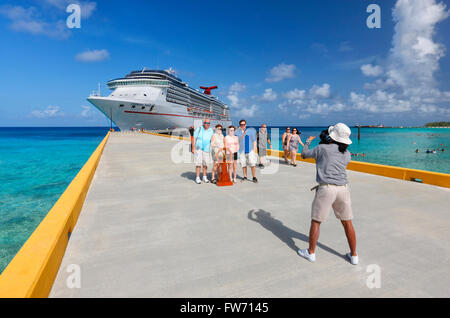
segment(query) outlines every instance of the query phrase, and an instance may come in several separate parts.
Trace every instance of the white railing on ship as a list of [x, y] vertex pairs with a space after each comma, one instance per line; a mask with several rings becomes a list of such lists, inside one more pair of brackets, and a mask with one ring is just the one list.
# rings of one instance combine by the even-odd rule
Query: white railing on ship
[[99, 92], [97, 91], [92, 91], [90, 94], [90, 96], [101, 96]]

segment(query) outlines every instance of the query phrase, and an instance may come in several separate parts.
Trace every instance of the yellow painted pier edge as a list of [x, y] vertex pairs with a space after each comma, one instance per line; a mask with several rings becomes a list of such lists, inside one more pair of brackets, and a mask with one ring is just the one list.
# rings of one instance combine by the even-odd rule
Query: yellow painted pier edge
[[[400, 179], [408, 181], [421, 181], [422, 183], [450, 188], [450, 174], [426, 171], [422, 170], [399, 167], [356, 161], [352, 161], [348, 164], [347, 169], [350, 170], [387, 177]], [[148, 132], [143, 132], [148, 134], [172, 138], [189, 141], [189, 138], [178, 136], [172, 136], [165, 134], [152, 133]], [[268, 156], [273, 156], [283, 158], [284, 153], [283, 151], [267, 149]], [[315, 159], [302, 159], [299, 152], [296, 156], [296, 160], [311, 163], [315, 163]]]
[[86, 196], [110, 133], [109, 131], [102, 141], [43, 220], [25, 243], [0, 276], [0, 298], [9, 298], [48, 297], [57, 274], [68, 243], [70, 233], [73, 231]]
[[[387, 177], [400, 179], [408, 181], [418, 181], [427, 184], [450, 188], [450, 174], [426, 171], [422, 170], [412, 169], [379, 164], [355, 161], [351, 161], [346, 168], [350, 170]], [[282, 158], [284, 152], [282, 151], [267, 149], [268, 155], [274, 156]], [[314, 159], [302, 159], [300, 154], [298, 153], [295, 160], [312, 163], [316, 163]]]

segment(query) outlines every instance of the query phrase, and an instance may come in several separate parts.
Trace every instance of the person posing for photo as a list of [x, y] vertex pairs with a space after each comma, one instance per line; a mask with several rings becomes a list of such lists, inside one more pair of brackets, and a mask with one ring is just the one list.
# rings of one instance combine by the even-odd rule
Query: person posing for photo
[[257, 135], [257, 147], [259, 162], [258, 166], [261, 168], [265, 168], [263, 162], [266, 162], [267, 150], [267, 145], [268, 143], [271, 150], [272, 148], [270, 138], [269, 138], [267, 130], [267, 126], [266, 124], [262, 124]]
[[287, 164], [288, 162], [289, 151], [287, 142], [289, 137], [291, 133], [290, 131], [290, 127], [287, 127], [285, 132], [284, 132], [282, 136], [283, 154], [284, 159]]
[[227, 155], [227, 158], [228, 170], [230, 174], [230, 178], [235, 184], [236, 182], [237, 166], [237, 156], [239, 148], [239, 140], [237, 136], [235, 136], [235, 127], [233, 126], [229, 126], [228, 129], [228, 133], [226, 137], [225, 135], [224, 142], [225, 146]]
[[194, 154], [194, 162], [196, 169], [196, 179], [195, 181], [198, 185], [202, 182], [200, 178], [200, 171], [203, 166], [203, 183], [209, 183], [207, 176], [207, 166], [211, 161], [211, 156], [210, 149], [211, 139], [214, 132], [210, 127], [210, 119], [205, 119], [202, 126], [198, 127], [194, 132], [194, 137], [192, 141], [192, 147]]
[[300, 134], [297, 128], [293, 128], [292, 131], [292, 135], [291, 133], [288, 137], [287, 144], [291, 159], [291, 163], [289, 163], [295, 167], [297, 166], [296, 161], [296, 156], [298, 152], [298, 148], [300, 143], [303, 147], [304, 145], [302, 141], [301, 142]]
[[247, 167], [250, 166], [253, 178], [252, 182], [257, 183], [256, 172], [257, 155], [256, 134], [255, 130], [252, 128], [247, 130], [246, 121], [241, 119], [239, 123], [240, 126], [236, 133], [239, 139], [239, 160], [242, 167], [244, 178], [240, 181], [247, 181]]
[[223, 126], [219, 124], [215, 126], [215, 132], [212, 136], [211, 141], [211, 150], [213, 161], [212, 178], [211, 182], [215, 184], [217, 183], [215, 176], [216, 172], [218, 175], [218, 170], [220, 162], [223, 160], [224, 137], [224, 136], [222, 132], [223, 128]]

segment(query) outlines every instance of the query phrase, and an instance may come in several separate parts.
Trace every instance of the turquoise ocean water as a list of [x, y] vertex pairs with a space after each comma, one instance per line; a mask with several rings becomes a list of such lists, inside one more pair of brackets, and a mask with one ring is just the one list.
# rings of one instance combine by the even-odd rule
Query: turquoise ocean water
[[[351, 128], [352, 133], [351, 138], [353, 143], [348, 148], [350, 152], [354, 153], [365, 154], [365, 156], [352, 156], [352, 160], [418, 169], [437, 172], [450, 173], [450, 129], [446, 128], [361, 128], [361, 137], [359, 141], [357, 140], [358, 128]], [[312, 143], [312, 147], [316, 146], [320, 140], [319, 138], [320, 132], [327, 127], [296, 127], [301, 133], [301, 138], [303, 142], [310, 136], [314, 136], [318, 137]], [[269, 127], [269, 134], [272, 128], [279, 128], [279, 139], [277, 149], [282, 150], [281, 137], [284, 132], [286, 127]], [[440, 151], [436, 151], [436, 153], [426, 153], [426, 150], [439, 149], [444, 148], [444, 152]], [[420, 153], [415, 153], [417, 148]], [[300, 153], [302, 148], [300, 145], [299, 151]]]
[[[57, 200], [107, 133], [108, 127], [102, 128], [0, 128], [0, 273], [4, 269]], [[440, 172], [450, 173], [450, 129], [440, 128], [361, 128], [361, 141], [357, 141], [357, 129], [352, 128], [352, 137], [353, 143], [348, 149], [354, 153], [366, 153], [365, 157], [351, 157], [355, 160]], [[302, 132], [301, 137], [304, 142], [309, 135], [318, 136], [323, 127], [296, 127]], [[280, 132], [279, 136], [278, 149], [281, 149], [281, 135], [286, 127], [269, 127], [269, 133], [271, 128], [279, 128]], [[435, 154], [426, 154], [425, 151], [445, 147], [445, 152], [439, 151]], [[313, 146], [318, 145], [318, 138], [313, 141]], [[414, 152], [419, 148], [419, 153]]]
[[0, 273], [7, 265], [54, 204], [96, 148], [108, 131], [106, 128], [0, 128]]

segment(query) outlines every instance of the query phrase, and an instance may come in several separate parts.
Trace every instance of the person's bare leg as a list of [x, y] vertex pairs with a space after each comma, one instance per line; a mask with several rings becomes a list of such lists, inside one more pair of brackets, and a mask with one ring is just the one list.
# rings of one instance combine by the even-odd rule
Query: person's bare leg
[[237, 170], [237, 161], [233, 161], [233, 167], [234, 179], [236, 182]]
[[207, 177], [207, 167], [205, 164], [203, 167], [203, 177]]
[[351, 253], [352, 256], [357, 256], [356, 251], [356, 236], [354, 228], [351, 220], [347, 220], [349, 221], [341, 221], [344, 228], [345, 232], [347, 238]]
[[295, 165], [296, 163], [296, 153], [295, 151], [291, 151], [291, 163]]
[[242, 168], [244, 177], [247, 178], [247, 167], [244, 167]]
[[311, 224], [309, 236], [309, 253], [314, 255], [316, 246], [320, 233], [320, 222], [317, 221], [312, 219]]
[[255, 166], [251, 166], [252, 177], [255, 178], [256, 176], [256, 170]]
[[199, 178], [200, 176], [200, 172], [201, 166], [196, 166], [196, 177]]

